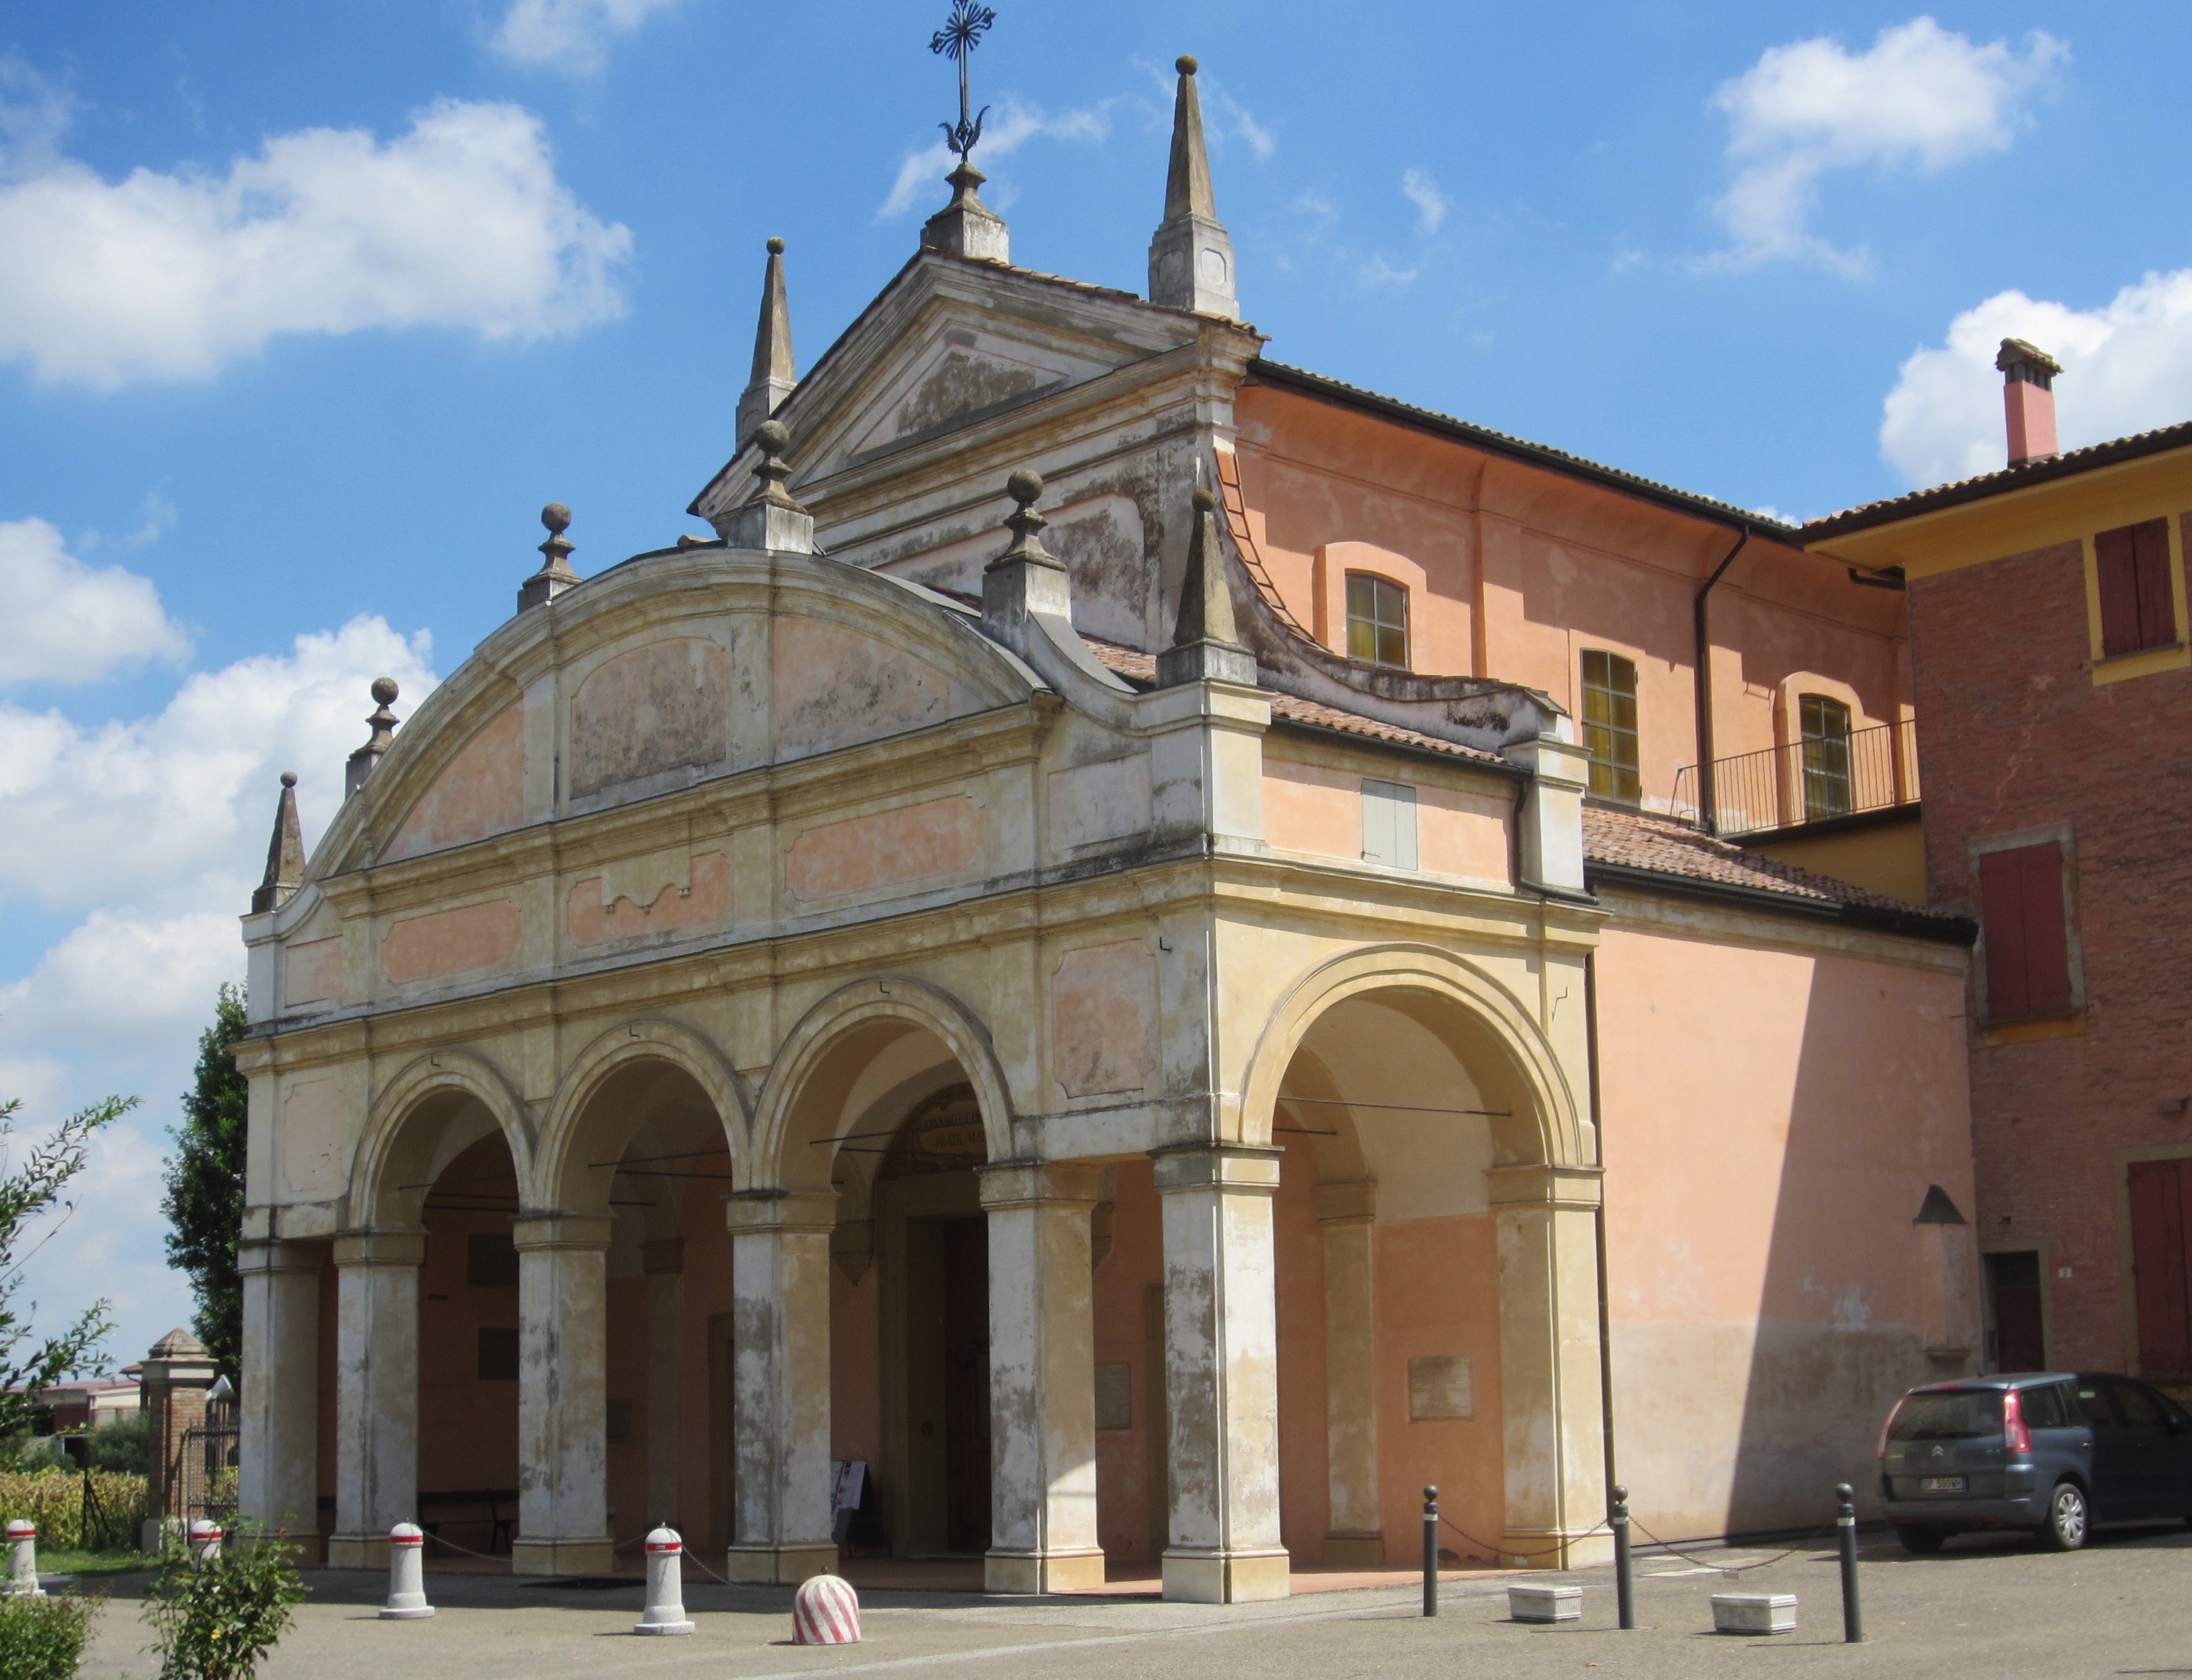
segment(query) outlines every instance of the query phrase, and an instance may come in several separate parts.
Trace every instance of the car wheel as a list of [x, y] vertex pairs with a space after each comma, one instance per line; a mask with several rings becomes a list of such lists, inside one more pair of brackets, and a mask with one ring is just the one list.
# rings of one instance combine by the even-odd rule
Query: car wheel
[[2043, 1547], [2058, 1552], [2079, 1550], [2086, 1543], [2089, 1525], [2089, 1511], [2086, 1495], [2076, 1484], [2067, 1479], [2058, 1483], [2050, 1496], [2047, 1519], [2039, 1532]]
[[1906, 1551], [1916, 1555], [1931, 1555], [1938, 1553], [1942, 1550], [1949, 1535], [1944, 1530], [1934, 1528], [1913, 1525], [1898, 1525], [1896, 1531], [1898, 1540]]

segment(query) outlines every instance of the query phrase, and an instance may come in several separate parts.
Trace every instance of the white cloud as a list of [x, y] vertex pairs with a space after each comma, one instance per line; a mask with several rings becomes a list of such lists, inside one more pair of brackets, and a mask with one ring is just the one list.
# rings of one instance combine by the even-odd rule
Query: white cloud
[[300, 635], [288, 656], [258, 656], [187, 678], [168, 704], [155, 716], [84, 727], [54, 710], [35, 712], [0, 703], [0, 800], [9, 815], [0, 825], [0, 893], [24, 893], [52, 908], [130, 905], [138, 914], [167, 917], [193, 911], [239, 913], [262, 867], [282, 769], [295, 768], [308, 834], [331, 818], [341, 798], [343, 758], [364, 738], [370, 680], [385, 674], [399, 681], [406, 712], [433, 686], [425, 633], [407, 641], [377, 618], [358, 618], [335, 632]]
[[597, 219], [557, 179], [539, 121], [515, 105], [442, 101], [416, 115], [408, 131], [383, 144], [364, 130], [309, 129], [269, 138], [257, 156], [234, 160], [225, 176], [140, 168], [117, 183], [54, 150], [54, 99], [20, 67], [0, 87], [14, 114], [0, 130], [0, 360], [26, 360], [39, 379], [108, 389], [136, 379], [203, 379], [277, 336], [428, 326], [471, 330], [491, 339], [528, 339], [572, 332], [623, 313], [615, 274], [631, 252], [629, 230]]
[[[1270, 128], [1259, 122], [1247, 107], [1221, 88], [1213, 88], [1211, 104], [1223, 117], [1231, 133], [1244, 140], [1259, 160], [1268, 159], [1276, 150], [1276, 136]], [[1225, 125], [1216, 125], [1221, 134], [1226, 132]]]
[[1993, 365], [2002, 337], [2023, 338], [2052, 354], [2065, 369], [2055, 382], [2060, 443], [2066, 450], [2192, 419], [2192, 269], [2148, 275], [2098, 309], [2082, 310], [2013, 291], [2000, 293], [1954, 318], [1943, 347], [1922, 349], [1909, 358], [1885, 404], [1880, 437], [1882, 457], [1915, 486], [1944, 482], [2001, 468], [2006, 461], [2001, 376]]
[[[1009, 156], [1031, 139], [1042, 138], [1064, 141], [1101, 144], [1110, 136], [1110, 101], [1047, 117], [1040, 108], [1008, 99], [997, 104], [973, 154], [977, 168]], [[939, 210], [949, 199], [942, 180], [956, 164], [954, 154], [940, 141], [903, 160], [891, 191], [876, 214], [876, 221], [888, 220], [922, 205]]]
[[1402, 175], [1401, 190], [1404, 196], [1417, 206], [1419, 212], [1419, 231], [1426, 236], [1435, 233], [1441, 225], [1450, 208], [1449, 202], [1427, 172], [1410, 168]]
[[1932, 171], [2011, 143], [2021, 117], [2021, 100], [2069, 56], [2067, 44], [2039, 31], [2029, 34], [2020, 52], [2001, 40], [1980, 46], [1924, 16], [1881, 30], [1869, 50], [1853, 55], [1832, 37], [1815, 37], [1768, 49], [1750, 70], [1720, 87], [1710, 103], [1730, 118], [1728, 156], [1738, 174], [1717, 208], [1736, 244], [1721, 260], [1744, 265], [1775, 258], [1809, 258], [1852, 271], [1864, 265], [1862, 253], [1845, 253], [1807, 231], [1820, 178], [1831, 170], [1870, 164]]
[[676, 6], [681, 0], [514, 0], [491, 39], [490, 45], [499, 54], [521, 63], [553, 67], [583, 75], [600, 69], [609, 37], [634, 31], [653, 15]]
[[99, 678], [121, 665], [148, 659], [180, 659], [189, 652], [189, 638], [165, 614], [151, 580], [116, 567], [95, 571], [66, 551], [60, 532], [41, 518], [0, 523], [0, 572], [9, 589], [9, 611], [0, 618], [0, 686], [31, 681], [78, 682]]
[[223, 907], [147, 920], [109, 908], [97, 908], [40, 959], [31, 975], [0, 987], [0, 1045], [96, 1047], [119, 1035], [182, 1030], [192, 1035], [203, 1026], [220, 983], [243, 978], [243, 957], [234, 908]]

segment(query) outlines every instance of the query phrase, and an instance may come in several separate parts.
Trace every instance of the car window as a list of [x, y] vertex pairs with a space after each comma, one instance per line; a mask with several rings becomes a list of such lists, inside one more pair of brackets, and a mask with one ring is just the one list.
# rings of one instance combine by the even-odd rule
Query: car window
[[2079, 1410], [2089, 1423], [2112, 1427], [2118, 1421], [2106, 1393], [2091, 1381], [2079, 1381], [2072, 1386]]
[[2058, 1384], [2041, 1384], [2019, 1391], [2020, 1412], [2027, 1427], [2049, 1429], [2069, 1427], [2071, 1421], [2066, 1411], [2062, 1387]]
[[2167, 1396], [2150, 1388], [2142, 1387], [2142, 1392], [2160, 1408], [2166, 1421], [2172, 1427], [2182, 1428], [2192, 1424], [2192, 1419], [2189, 1421], [2183, 1409]]
[[2155, 1397], [2139, 1385], [2126, 1381], [2112, 1381], [2106, 1385], [2111, 1392], [2125, 1424], [2134, 1428], [2158, 1428], [2162, 1425], [2164, 1415]]
[[1924, 1392], [1906, 1395], [1898, 1406], [1888, 1431], [1889, 1438], [1898, 1441], [1968, 1439], [1999, 1434], [2003, 1427], [2001, 1390], [1988, 1389]]

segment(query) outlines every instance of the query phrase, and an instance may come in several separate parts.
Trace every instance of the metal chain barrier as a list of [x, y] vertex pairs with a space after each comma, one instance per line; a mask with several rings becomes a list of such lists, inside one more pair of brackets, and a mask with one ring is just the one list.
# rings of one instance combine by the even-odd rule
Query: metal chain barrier
[[1583, 1531], [1553, 1546], [1533, 1552], [1513, 1552], [1493, 1546], [1463, 1529], [1441, 1512], [1439, 1518], [1441, 1523], [1457, 1535], [1481, 1549], [1481, 1555], [1487, 1555], [1496, 1561], [1510, 1558], [1530, 1558], [1554, 1556], [1576, 1542], [1609, 1528], [1609, 1523], [1603, 1519], [1591, 1529]]
[[1703, 1568], [1727, 1575], [1738, 1575], [1778, 1563], [1801, 1552], [1813, 1549], [1814, 1544], [1833, 1532], [1834, 1524], [1828, 1524], [1809, 1532], [1794, 1545], [1772, 1557], [1740, 1565], [1730, 1566], [1712, 1563], [1694, 1552], [1681, 1552], [1676, 1544], [1662, 1540], [1639, 1521], [1631, 1517], [1632, 1524], [1664, 1552]]

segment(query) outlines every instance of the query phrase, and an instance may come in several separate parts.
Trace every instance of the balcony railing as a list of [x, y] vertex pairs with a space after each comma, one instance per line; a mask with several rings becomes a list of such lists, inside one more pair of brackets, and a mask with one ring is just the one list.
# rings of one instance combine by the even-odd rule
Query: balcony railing
[[1673, 803], [1676, 817], [1705, 824], [1721, 836], [1742, 836], [1916, 803], [1920, 796], [1914, 720], [1855, 730], [1846, 737], [1812, 738], [1714, 761], [1710, 767], [1712, 821], [1706, 823], [1705, 794], [1700, 766], [1684, 766], [1677, 772]]

